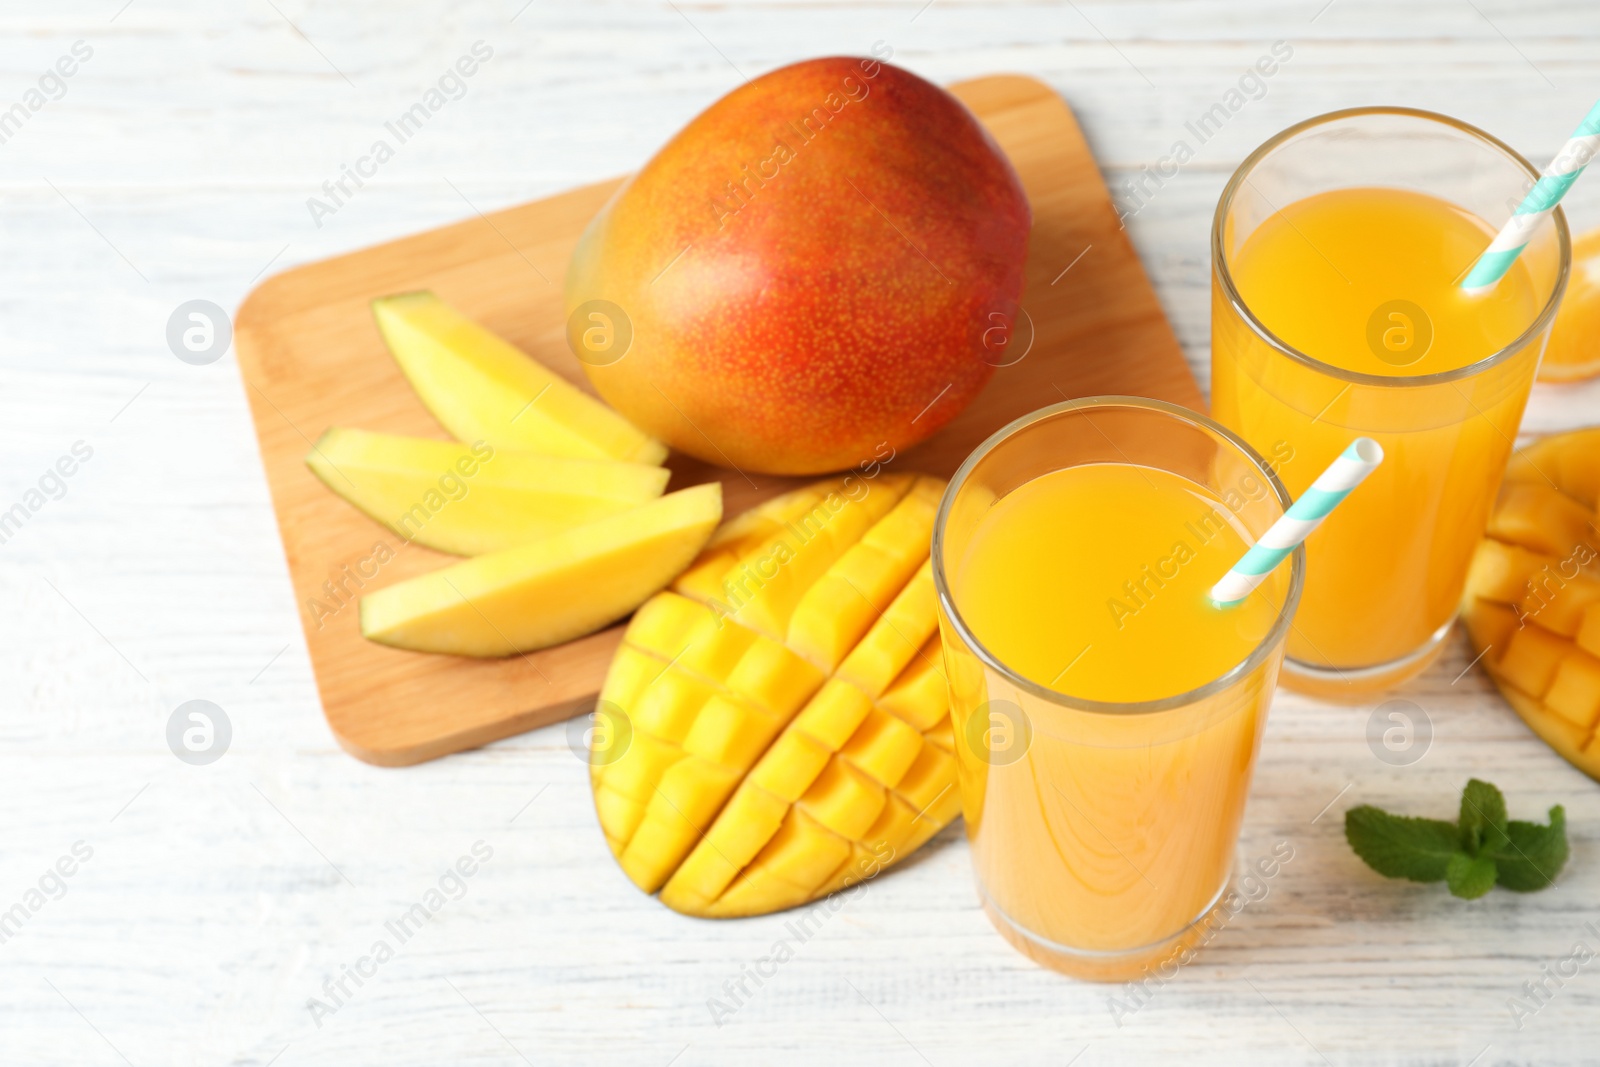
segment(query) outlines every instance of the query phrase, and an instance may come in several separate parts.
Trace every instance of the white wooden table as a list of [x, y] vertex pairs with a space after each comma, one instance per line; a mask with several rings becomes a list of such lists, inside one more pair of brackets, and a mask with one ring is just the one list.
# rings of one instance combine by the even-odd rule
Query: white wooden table
[[[1406, 695], [1432, 719], [1432, 750], [1411, 767], [1381, 764], [1366, 745], [1367, 710], [1278, 697], [1240, 844], [1247, 860], [1289, 841], [1295, 857], [1195, 963], [1119, 1019], [1107, 989], [1037, 969], [1001, 942], [978, 909], [959, 825], [843, 907], [719, 1028], [707, 1007], [779, 938], [786, 916], [722, 923], [686, 920], [639, 893], [617, 871], [594, 824], [584, 770], [558, 726], [402, 772], [363, 766], [338, 750], [323, 725], [234, 360], [188, 366], [166, 348], [166, 320], [182, 301], [205, 298], [230, 310], [265, 273], [631, 169], [700, 108], [747, 76], [799, 58], [890, 44], [896, 61], [938, 80], [1017, 70], [1049, 80], [1076, 109], [1114, 188], [1160, 156], [1277, 39], [1294, 48], [1283, 68], [1129, 223], [1201, 381], [1207, 373], [1209, 215], [1225, 177], [1252, 146], [1294, 120], [1337, 107], [1388, 101], [1448, 111], [1491, 130], [1542, 163], [1595, 97], [1600, 8], [1587, 0], [977, 3], [967, 0], [755, 3], [421, 0], [379, 6], [316, 0], [19, 0], [0, 11], [0, 111], [20, 101], [78, 40], [91, 51], [0, 144], [0, 512], [21, 500], [79, 440], [93, 451], [0, 549], [0, 909], [41, 904], [0, 946], [0, 1064], [882, 1063], [1592, 1063], [1600, 1061], [1600, 963], [1589, 964], [1517, 1030], [1507, 1001], [1600, 925], [1600, 789], [1531, 737], [1457, 646]], [[1340, 812], [1358, 801], [1444, 816], [1469, 774], [1504, 786], [1516, 817], [1567, 805], [1575, 849], [1557, 889], [1525, 897], [1498, 891], [1475, 903], [1371, 875], [1343, 844]], [[305, 202], [479, 39], [494, 52], [468, 88], [334, 215], [314, 222]], [[425, 926], [321, 1019], [306, 1008], [478, 842], [493, 854]], [[211, 766], [185, 766], [166, 745], [168, 716], [191, 698], [216, 702], [232, 722], [232, 747]], [[1540, 431], [1600, 420], [1600, 385], [1535, 392], [1527, 427]], [[1600, 178], [1568, 198], [1575, 227], [1600, 225]]]

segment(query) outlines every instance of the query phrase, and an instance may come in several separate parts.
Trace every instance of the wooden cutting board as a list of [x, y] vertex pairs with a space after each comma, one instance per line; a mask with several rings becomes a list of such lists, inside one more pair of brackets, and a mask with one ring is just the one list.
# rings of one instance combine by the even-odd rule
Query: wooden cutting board
[[[394, 650], [359, 636], [358, 595], [439, 567], [455, 558], [404, 542], [330, 493], [303, 464], [312, 443], [329, 425], [447, 438], [404, 380], [373, 324], [367, 302], [378, 296], [426, 287], [575, 383], [585, 384], [579, 363], [566, 347], [561, 287], [567, 260], [582, 230], [619, 183], [619, 178], [290, 271], [267, 280], [250, 294], [236, 314], [235, 342], [326, 719], [339, 744], [361, 760], [383, 765], [410, 765], [572, 716], [592, 705], [621, 634], [622, 626], [539, 653], [486, 661]], [[996, 76], [959, 83], [951, 88], [991, 130], [1021, 176], [1035, 213], [1023, 303], [1035, 335], [1024, 359], [998, 370], [985, 392], [941, 433], [896, 460], [895, 468], [950, 475], [975, 445], [1014, 417], [1065, 398], [1114, 393], [1151, 396], [1199, 408], [1200, 394], [1110, 199], [1072, 112], [1048, 86], [1024, 76]], [[801, 481], [735, 473], [674, 455], [672, 489], [721, 478], [729, 517]], [[1027, 328], [1018, 326], [1015, 342], [1026, 343]]]

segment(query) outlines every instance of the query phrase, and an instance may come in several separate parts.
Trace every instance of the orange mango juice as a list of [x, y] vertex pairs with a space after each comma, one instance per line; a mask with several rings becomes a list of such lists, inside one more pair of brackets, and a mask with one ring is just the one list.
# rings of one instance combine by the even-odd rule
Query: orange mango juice
[[[1232, 682], [1196, 700], [1183, 699], [1245, 664], [1273, 631], [1289, 584], [1287, 564], [1234, 610], [1213, 608], [1206, 593], [1253, 542], [1225, 500], [1179, 474], [1142, 465], [1096, 462], [1050, 471], [1022, 483], [987, 507], [951, 570], [951, 597], [972, 635], [994, 659], [1036, 685], [1071, 698], [1117, 705], [1092, 712], [1006, 684], [961, 642], [945, 640], [965, 814], [978, 881], [998, 927], [1021, 950], [1057, 967], [1063, 949], [1088, 961], [1078, 973], [1095, 976], [1093, 956], [1168, 945], [1215, 902], [1226, 882], [1282, 647]], [[1251, 476], [1251, 488], [1265, 494], [1265, 484]]]
[[1278, 471], [1291, 494], [1297, 497], [1356, 435], [1375, 437], [1386, 453], [1385, 463], [1308, 538], [1306, 589], [1287, 642], [1290, 661], [1350, 682], [1366, 669], [1374, 686], [1394, 681], [1393, 667], [1414, 674], [1438, 645], [1456, 612], [1471, 555], [1482, 533], [1538, 364], [1537, 342], [1478, 372], [1464, 371], [1518, 342], [1540, 311], [1536, 288], [1522, 259], [1490, 292], [1469, 296], [1457, 284], [1495, 234], [1486, 222], [1432, 195], [1392, 188], [1348, 188], [1319, 193], [1280, 208], [1244, 239], [1228, 266], [1240, 298], [1261, 327], [1309, 361], [1284, 355], [1253, 329], [1219, 285], [1214, 288], [1212, 405], [1214, 417], [1263, 453], [1287, 448], [1295, 458]]

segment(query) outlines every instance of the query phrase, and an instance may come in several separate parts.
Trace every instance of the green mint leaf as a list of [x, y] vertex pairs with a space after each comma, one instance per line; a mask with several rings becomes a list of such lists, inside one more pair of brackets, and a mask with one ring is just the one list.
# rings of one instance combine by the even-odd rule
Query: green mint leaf
[[1564, 807], [1557, 805], [1549, 810], [1549, 825], [1510, 820], [1507, 829], [1508, 840], [1495, 855], [1499, 885], [1518, 892], [1530, 892], [1548, 887], [1562, 869], [1569, 855], [1569, 846], [1566, 834]]
[[1461, 848], [1472, 857], [1493, 856], [1507, 841], [1507, 811], [1503, 794], [1492, 784], [1474, 778], [1469, 780], [1462, 793], [1459, 822]]
[[1459, 834], [1456, 824], [1446, 821], [1393, 815], [1371, 805], [1362, 805], [1346, 811], [1345, 830], [1347, 839], [1355, 853], [1374, 870], [1387, 877], [1408, 879], [1419, 882], [1433, 882], [1445, 879], [1451, 857], [1459, 854]]
[[1462, 899], [1476, 899], [1483, 896], [1494, 886], [1497, 875], [1496, 861], [1488, 856], [1472, 857], [1460, 851], [1451, 856], [1447, 864], [1446, 881], [1451, 894]]

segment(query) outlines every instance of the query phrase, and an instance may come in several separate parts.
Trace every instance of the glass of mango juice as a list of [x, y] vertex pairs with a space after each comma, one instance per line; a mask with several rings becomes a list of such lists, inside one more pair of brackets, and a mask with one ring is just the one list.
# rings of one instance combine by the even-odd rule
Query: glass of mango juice
[[1151, 967], [1182, 964], [1219, 924], [1252, 771], [1306, 565], [1300, 549], [1241, 604], [1225, 610], [1212, 605], [1208, 591], [1292, 502], [1268, 461], [1211, 419], [1162, 401], [1100, 396], [1046, 407], [998, 431], [967, 459], [947, 487], [934, 527], [932, 554], [963, 810], [981, 900], [994, 925], [1016, 948], [1042, 964], [1079, 977], [1120, 981]]
[[1262, 453], [1286, 457], [1277, 473], [1297, 497], [1356, 435], [1376, 439], [1387, 460], [1308, 540], [1305, 594], [1288, 639], [1283, 681], [1293, 689], [1353, 701], [1419, 674], [1439, 651], [1456, 614], [1472, 553], [1484, 530], [1570, 268], [1569, 234], [1559, 208], [1495, 287], [1471, 294], [1459, 284], [1539, 173], [1507, 145], [1468, 125], [1433, 113], [1397, 108], [1365, 108], [1328, 114], [1293, 126], [1267, 141], [1240, 165], [1221, 196], [1213, 221], [1212, 415]]

